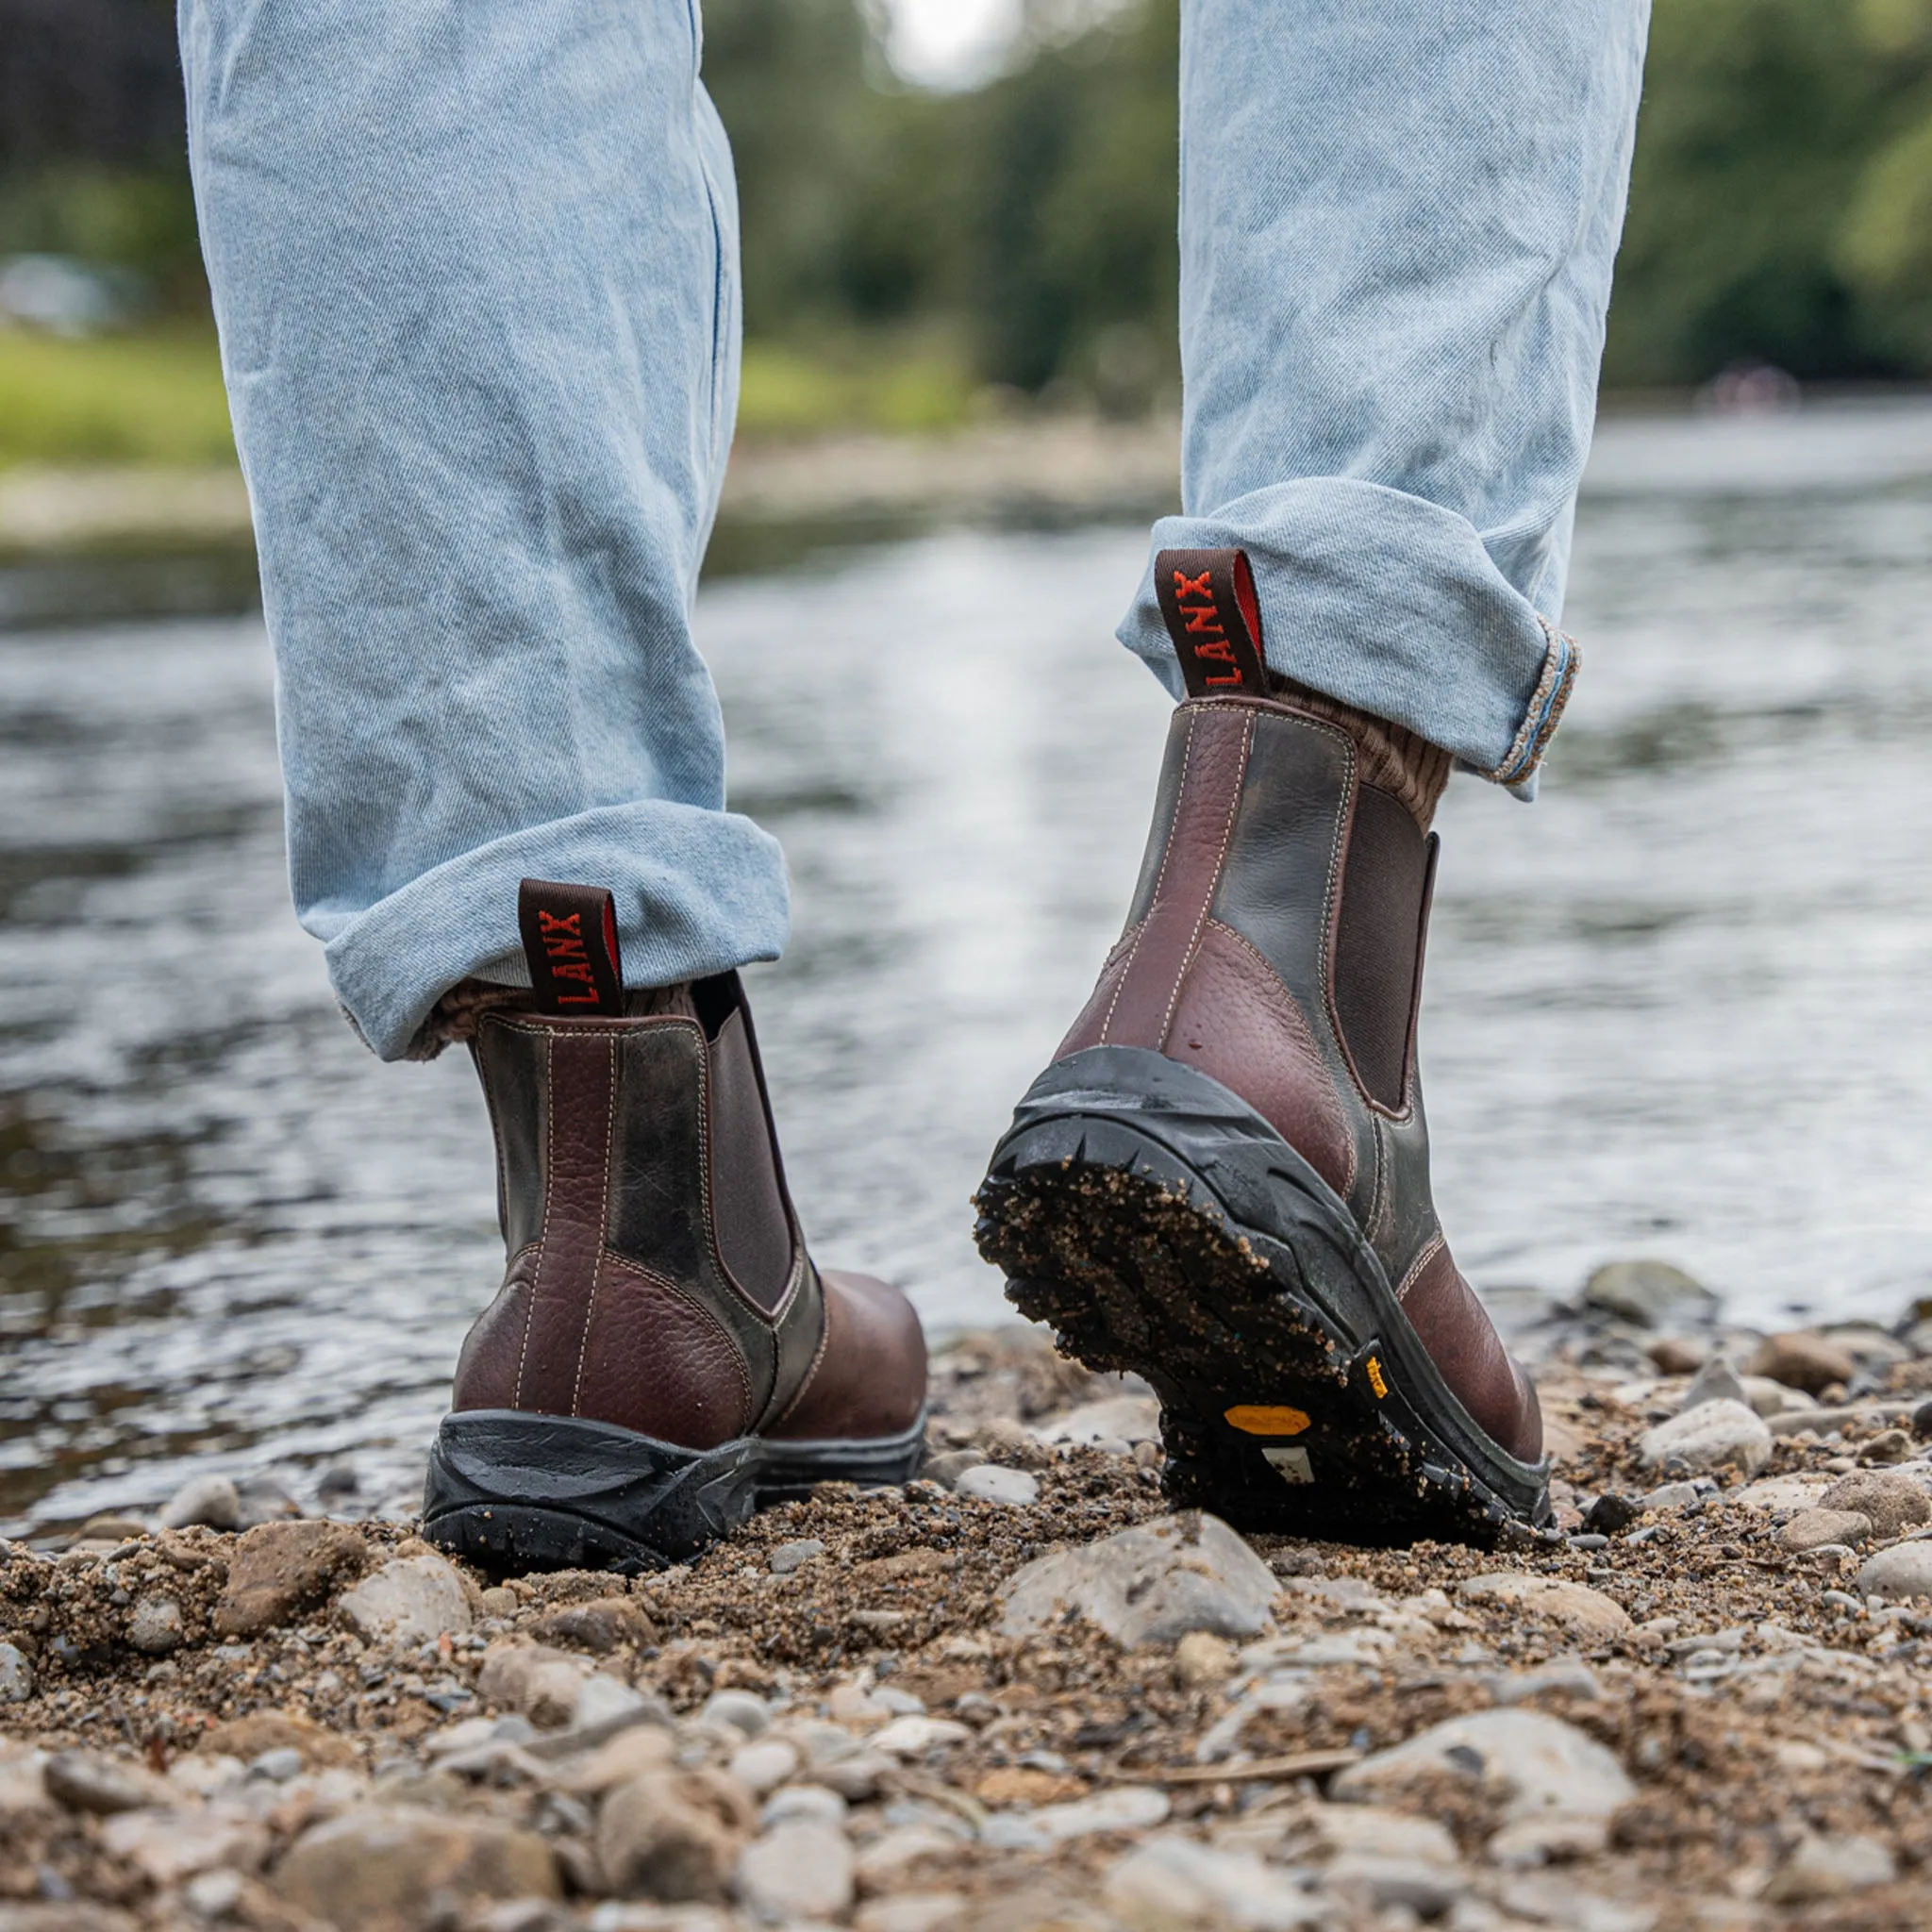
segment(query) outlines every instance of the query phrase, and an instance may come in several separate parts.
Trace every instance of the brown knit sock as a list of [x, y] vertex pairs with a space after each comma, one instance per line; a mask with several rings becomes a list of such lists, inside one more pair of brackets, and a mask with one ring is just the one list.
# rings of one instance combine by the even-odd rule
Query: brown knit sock
[[1451, 754], [1401, 726], [1358, 710], [1271, 671], [1268, 677], [1273, 694], [1284, 703], [1347, 732], [1357, 744], [1360, 781], [1391, 793], [1410, 811], [1422, 830], [1427, 832], [1454, 763]]

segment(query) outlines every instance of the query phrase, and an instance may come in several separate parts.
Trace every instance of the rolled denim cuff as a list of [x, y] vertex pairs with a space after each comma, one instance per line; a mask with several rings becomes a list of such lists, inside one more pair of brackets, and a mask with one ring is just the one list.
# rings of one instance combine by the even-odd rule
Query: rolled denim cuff
[[615, 895], [625, 982], [634, 988], [666, 985], [779, 956], [789, 928], [789, 895], [782, 852], [775, 840], [744, 816], [664, 800], [599, 808], [506, 836], [435, 867], [366, 909], [306, 908], [302, 924], [324, 942], [332, 986], [351, 1023], [382, 1059], [401, 1058], [432, 1006], [448, 988], [470, 976], [526, 983], [517, 926], [518, 886], [526, 875], [606, 887]]
[[[1453, 754], [1463, 767], [1524, 797], [1533, 796], [1538, 767], [1570, 694], [1581, 650], [1507, 579], [1473, 525], [1453, 511], [1399, 491], [1349, 479], [1319, 477], [1271, 486], [1236, 499], [1210, 517], [1167, 517], [1155, 525], [1151, 549], [1239, 547], [1248, 553], [1259, 599], [1264, 651], [1270, 668], [1347, 705], [1406, 727]], [[1181, 675], [1157, 604], [1151, 566], [1118, 636], [1180, 698]]]

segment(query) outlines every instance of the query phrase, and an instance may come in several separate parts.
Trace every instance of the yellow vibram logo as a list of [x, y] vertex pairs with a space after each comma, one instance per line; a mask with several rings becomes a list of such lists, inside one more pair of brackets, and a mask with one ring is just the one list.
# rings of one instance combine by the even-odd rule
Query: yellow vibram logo
[[1310, 1426], [1310, 1417], [1299, 1408], [1284, 1406], [1237, 1405], [1224, 1410], [1224, 1420], [1233, 1427], [1252, 1435], [1271, 1437], [1290, 1437], [1301, 1434]]
[[1366, 1361], [1366, 1373], [1373, 1391], [1377, 1399], [1385, 1399], [1389, 1392], [1378, 1357], [1372, 1356]]

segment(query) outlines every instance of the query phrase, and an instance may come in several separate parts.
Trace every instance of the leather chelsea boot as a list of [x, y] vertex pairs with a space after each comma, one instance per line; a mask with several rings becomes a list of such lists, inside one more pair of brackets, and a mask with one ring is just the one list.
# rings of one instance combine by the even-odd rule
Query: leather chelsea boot
[[897, 1290], [866, 1276], [817, 1272], [807, 1252], [786, 1188], [746, 999], [735, 973], [650, 993], [624, 992], [608, 891], [525, 880], [519, 917], [533, 986], [528, 1009], [486, 1012], [471, 1041], [494, 1129], [508, 1268], [499, 1294], [468, 1333], [429, 1466], [424, 1532], [431, 1541], [497, 1570], [582, 1567], [638, 1572], [686, 1559], [763, 1505], [832, 1479], [877, 1485], [909, 1480], [923, 1453], [926, 1353], [917, 1315]]
[[1174, 717], [1146, 858], [1124, 933], [1054, 1062], [1021, 1101], [978, 1196], [977, 1241], [1023, 1313], [1054, 1325], [1063, 1349], [1094, 1368], [1140, 1372], [1162, 1397], [1170, 1495], [1252, 1527], [1384, 1542], [1427, 1534], [1484, 1541], [1505, 1524], [1547, 1519], [1547, 1477], [1536, 1396], [1451, 1258], [1432, 1207], [1414, 1033], [1436, 843], [1400, 798], [1364, 782], [1352, 733], [1272, 693], [1245, 556], [1221, 552], [1162, 552], [1156, 576], [1189, 691]]

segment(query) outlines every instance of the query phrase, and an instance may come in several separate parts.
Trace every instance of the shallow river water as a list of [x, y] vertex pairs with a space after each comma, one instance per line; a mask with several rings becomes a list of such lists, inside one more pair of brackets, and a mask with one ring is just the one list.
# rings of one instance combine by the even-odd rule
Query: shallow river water
[[[1587, 669], [1534, 809], [1460, 779], [1449, 797], [1423, 1033], [1443, 1220], [1474, 1279], [1568, 1294], [1600, 1259], [1652, 1253], [1690, 1267], [1751, 1321], [1800, 1307], [1890, 1316], [1932, 1284], [1932, 1038], [1921, 1011], [1932, 952], [1932, 409], [1915, 406], [1757, 421], [1612, 422], [1604, 428], [1580, 519], [1568, 625], [1584, 639]], [[381, 1068], [350, 1037], [285, 900], [267, 651], [255, 618], [0, 634], [0, 1531], [162, 1498], [188, 1467], [275, 1468], [294, 1488], [346, 1455], [374, 1487], [407, 1483], [443, 1399], [458, 1340], [499, 1273], [487, 1128], [466, 1061]], [[936, 1331], [1000, 1317], [999, 1283], [973, 1253], [967, 1200], [1006, 1112], [1075, 1011], [1116, 929], [1141, 844], [1168, 704], [1109, 633], [1141, 563], [1141, 534], [1124, 527], [1040, 537], [969, 530], [821, 557], [810, 569], [708, 586], [699, 615], [732, 732], [732, 797], [785, 839], [795, 881], [794, 945], [752, 979], [793, 1184], [819, 1256], [901, 1278]]]

